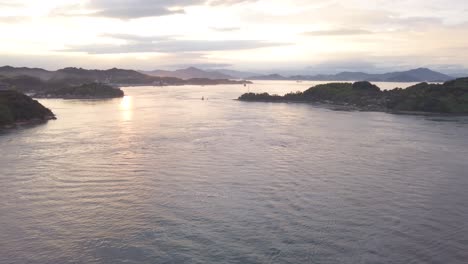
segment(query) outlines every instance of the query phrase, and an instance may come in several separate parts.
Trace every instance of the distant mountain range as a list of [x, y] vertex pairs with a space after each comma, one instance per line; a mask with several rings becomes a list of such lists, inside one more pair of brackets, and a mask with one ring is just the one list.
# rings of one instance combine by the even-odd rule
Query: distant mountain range
[[277, 74], [254, 76], [246, 78], [250, 80], [299, 80], [322, 81], [366, 81], [389, 82], [444, 82], [455, 78], [451, 76], [425, 68], [419, 68], [406, 71], [394, 72], [379, 74], [372, 74], [361, 72], [342, 72], [337, 74], [327, 75], [297, 75], [288, 77]]
[[367, 81], [390, 82], [442, 82], [454, 79], [456, 77], [451, 76], [425, 68], [421, 68], [404, 71], [392, 72], [380, 74], [372, 74], [361, 72], [343, 72], [336, 74], [302, 75], [284, 76], [279, 74], [259, 75], [249, 72], [244, 72], [224, 69], [208, 70], [204, 70], [193, 67], [182, 69], [172, 71], [163, 70], [145, 71], [141, 71], [141, 73], [159, 77], [170, 77], [182, 79], [202, 78], [213, 79], [238, 79], [261, 80], [294, 80], [327, 81]]
[[203, 70], [198, 68], [192, 67], [187, 68], [175, 70], [173, 71], [163, 70], [143, 71], [139, 71], [142, 73], [153, 76], [162, 77], [172, 77], [186, 80], [196, 78], [219, 79], [242, 79], [254, 75], [254, 73], [222, 69], [212, 70]]
[[237, 79], [245, 79], [252, 76], [257, 75], [257, 73], [240, 71], [224, 69], [216, 69], [212, 71], [215, 72], [219, 72], [233, 77]]
[[79, 68], [70, 67], [54, 71], [49, 71], [38, 68], [25, 68], [27, 67], [18, 68], [9, 66], [0, 67], [0, 76], [7, 77], [18, 77], [23, 76], [34, 77], [44, 81], [56, 82], [65, 81], [73, 83], [75, 81], [79, 83], [90, 82], [124, 83], [138, 84], [149, 83], [156, 80], [155, 78], [138, 72], [133, 70], [127, 70], [114, 68], [107, 70], [90, 70]]
[[[239, 79], [258, 80], [287, 80], [310, 81], [363, 81], [386, 82], [444, 82], [456, 78], [451, 76], [425, 68], [421, 68], [405, 71], [392, 72], [380, 74], [372, 74], [361, 72], [343, 72], [336, 74], [302, 75], [284, 76], [279, 74], [261, 75], [257, 75], [253, 73], [222, 69], [212, 70], [204, 70], [193, 67], [171, 71], [164, 70], [144, 71], [140, 71], [120, 69], [115, 68], [106, 70], [90, 70], [70, 67], [54, 71], [49, 71], [38, 68], [17, 68], [9, 66], [0, 67], [0, 76], [7, 77], [28, 76], [51, 82], [65, 81], [69, 83], [73, 83], [80, 84], [88, 82], [98, 82], [118, 84], [156, 84], [179, 85], [195, 83], [209, 85], [215, 83], [220, 84], [234, 82], [229, 80]], [[212, 81], [220, 80], [216, 82]]]
[[142, 71], [142, 73], [153, 76], [162, 77], [171, 77], [183, 79], [185, 80], [195, 78], [221, 79], [233, 79], [233, 77], [219, 72], [210, 72], [199, 69], [194, 67], [189, 68], [176, 70], [174, 71], [159, 70], [149, 71]]
[[95, 82], [119, 85], [206, 85], [229, 84], [243, 84], [247, 82], [243, 81], [234, 81], [229, 78], [217, 78], [220, 77], [227, 77], [218, 75], [215, 79], [204, 77], [183, 79], [175, 77], [164, 77], [152, 76], [133, 70], [119, 69], [115, 68], [106, 70], [91, 70], [71, 67], [62, 69], [55, 71], [49, 71], [38, 68], [19, 68], [8, 66], [0, 67], [0, 81], [4, 86], [8, 85], [10, 86], [21, 87], [25, 89], [35, 84], [40, 84], [49, 86], [65, 84], [70, 85], [78, 85]]

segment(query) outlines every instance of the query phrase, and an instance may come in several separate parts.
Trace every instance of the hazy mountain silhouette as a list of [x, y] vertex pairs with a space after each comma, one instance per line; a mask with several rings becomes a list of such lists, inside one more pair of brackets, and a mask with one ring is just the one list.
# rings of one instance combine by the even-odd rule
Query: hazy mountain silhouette
[[[196, 85], [238, 84], [244, 84], [244, 81], [229, 80], [234, 78], [221, 74], [211, 74], [210, 78], [206, 77], [202, 77], [205, 72], [194, 68], [187, 71], [186, 78], [152, 76], [138, 71], [114, 68], [106, 70], [91, 70], [80, 68], [70, 67], [54, 71], [48, 71], [43, 69], [33, 68], [17, 68], [9, 66], [0, 67], [0, 79], [10, 78], [10, 82], [14, 78], [15, 83], [24, 83], [28, 88], [32, 77], [37, 82], [47, 82], [49, 86], [51, 83], [60, 84], [66, 84], [77, 85], [94, 82], [125, 85], [187, 85], [191, 84]], [[189, 77], [189, 73], [195, 74], [200, 72], [199, 77]]]
[[392, 82], [442, 82], [455, 79], [454, 77], [425, 68], [414, 69], [406, 71], [392, 72], [380, 74], [371, 74], [363, 72], [343, 72], [336, 74], [327, 75], [323, 74], [317, 75], [302, 75], [284, 76], [279, 74], [261, 75], [248, 75], [252, 73], [228, 70], [204, 70], [193, 67], [172, 71], [157, 70], [153, 71], [140, 71], [120, 69], [115, 68], [106, 70], [90, 70], [79, 68], [70, 67], [54, 71], [50, 71], [38, 68], [33, 68], [4, 66], [0, 68], [0, 76], [8, 77], [27, 76], [38, 78], [45, 81], [54, 80], [71, 80], [75, 79], [80, 82], [84, 80], [88, 81], [93, 81], [117, 83], [140, 84], [151, 83], [160, 81], [154, 78], [163, 78], [163, 82], [178, 84], [183, 80], [198, 79], [218, 80], [239, 79], [262, 80], [304, 80], [327, 81], [369, 81]]
[[[270, 74], [268, 75], [253, 76], [248, 78], [248, 79], [255, 80], [289, 80], [293, 77], [287, 77], [277, 74]], [[296, 79], [297, 78], [293, 78], [293, 79], [297, 80]], [[298, 80], [300, 80], [301, 79], [297, 79]]]
[[129, 83], [135, 81], [138, 83], [142, 81], [148, 81], [152, 77], [133, 70], [127, 70], [114, 68], [106, 70], [93, 70], [71, 67], [66, 68], [55, 71], [49, 71], [38, 68], [28, 68], [24, 67], [18, 68], [9, 66], [0, 67], [0, 76], [9, 77], [14, 77], [25, 76], [34, 77], [46, 81], [50, 81], [69, 80], [76, 79], [93, 82], [95, 81], [102, 82], [127, 82]]
[[255, 76], [258, 75], [257, 73], [240, 71], [225, 69], [215, 69], [209, 72], [217, 72], [231, 76], [238, 79], [245, 79], [251, 76]]
[[190, 79], [196, 78], [217, 79], [237, 79], [230, 75], [226, 74], [216, 71], [207, 71], [197, 68], [193, 67], [189, 67], [189, 68], [172, 71], [163, 70], [145, 71], [141, 71], [142, 73], [147, 74], [152, 76], [163, 77], [171, 77], [183, 79], [185, 80]]
[[385, 73], [381, 74], [372, 74], [361, 72], [343, 72], [336, 74], [326, 75], [322, 74], [320, 75], [297, 75], [286, 77], [276, 74], [249, 77], [248, 79], [254, 80], [303, 80], [326, 81], [369, 81], [392, 82], [442, 82], [454, 79], [454, 77], [438, 72], [425, 68], [419, 68], [406, 71]]
[[44, 80], [48, 80], [52, 78], [54, 74], [54, 72], [53, 72], [38, 68], [16, 67], [6, 66], [2, 66], [4, 67], [0, 67], [0, 76], [8, 77], [27, 76], [35, 77]]

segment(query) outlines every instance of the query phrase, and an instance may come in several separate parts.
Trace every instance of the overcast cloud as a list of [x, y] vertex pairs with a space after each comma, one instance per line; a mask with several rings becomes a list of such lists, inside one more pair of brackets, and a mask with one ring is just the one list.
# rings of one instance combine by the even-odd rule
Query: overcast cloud
[[51, 68], [76, 64], [85, 67], [93, 68], [111, 65], [116, 67], [150, 69], [166, 65], [225, 65], [238, 70], [267, 71], [274, 69], [331, 73], [334, 69], [378, 71], [425, 66], [451, 71], [464, 71], [468, 66], [468, 2], [464, 0], [410, 0], [406, 1], [324, 0], [101, 0], [51, 0], [47, 1], [25, 0], [0, 1], [0, 64], [12, 64], [16, 66], [29, 66], [24, 57], [38, 58], [30, 64]]
[[120, 45], [107, 44], [101, 45], [85, 45], [72, 47], [61, 51], [78, 52], [85, 52], [91, 54], [111, 54], [134, 53], [149, 53], [153, 52], [164, 53], [187, 52], [227, 51], [232, 50], [254, 49], [268, 47], [288, 45], [288, 43], [280, 43], [252, 40], [230, 40], [226, 41], [220, 40], [179, 40], [171, 38], [155, 37], [146, 37], [116, 34], [114, 35], [106, 35], [109, 37], [124, 40], [128, 43]]

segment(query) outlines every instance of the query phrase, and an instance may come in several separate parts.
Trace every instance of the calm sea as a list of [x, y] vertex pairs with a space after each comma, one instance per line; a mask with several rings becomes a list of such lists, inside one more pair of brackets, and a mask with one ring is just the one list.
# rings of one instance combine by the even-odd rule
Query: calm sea
[[[0, 132], [0, 263], [240, 263], [417, 263], [468, 264], [468, 117], [390, 115], [384, 113], [335, 111], [306, 104], [266, 103], [246, 103], [233, 100], [246, 91], [283, 93], [308, 89], [312, 82], [258, 82], [250, 87], [237, 86], [127, 87], [125, 98], [100, 101], [58, 100], [40, 100], [57, 114], [58, 120], [43, 125]], [[407, 85], [387, 83], [383, 88]]]

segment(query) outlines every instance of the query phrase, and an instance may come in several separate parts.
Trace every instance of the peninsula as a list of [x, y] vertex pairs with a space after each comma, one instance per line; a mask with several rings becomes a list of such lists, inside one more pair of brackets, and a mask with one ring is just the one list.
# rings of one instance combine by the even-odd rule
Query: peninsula
[[8, 127], [12, 127], [18, 124], [22, 124], [39, 123], [44, 122], [48, 120], [55, 119], [55, 115], [50, 110], [28, 96], [18, 92], [9, 90], [3, 91], [3, 89], [0, 93], [0, 128]]
[[283, 96], [273, 95], [266, 93], [257, 94], [253, 93], [246, 93], [239, 97], [239, 100], [251, 102], [296, 102], [319, 103], [332, 105], [351, 110], [370, 111], [379, 111], [395, 113], [416, 113], [420, 112], [435, 113], [460, 114], [468, 114], [468, 78], [462, 78], [439, 84], [420, 83], [405, 89], [397, 88], [391, 90], [383, 91], [378, 87], [366, 81], [362, 82], [348, 83], [333, 83], [318, 85], [311, 88], [303, 92], [289, 93]]

